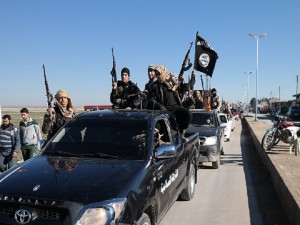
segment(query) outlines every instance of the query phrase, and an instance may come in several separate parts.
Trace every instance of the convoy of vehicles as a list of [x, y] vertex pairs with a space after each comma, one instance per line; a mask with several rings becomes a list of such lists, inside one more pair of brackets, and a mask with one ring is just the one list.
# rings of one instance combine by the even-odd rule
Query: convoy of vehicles
[[[7, 225], [15, 224], [39, 225], [96, 224], [126, 224], [149, 225], [158, 224], [162, 217], [177, 199], [190, 200], [194, 196], [199, 158], [199, 148], [203, 159], [202, 147], [208, 146], [213, 142], [217, 142], [214, 136], [207, 137], [207, 143], [203, 145], [203, 135], [201, 139], [201, 148], [198, 133], [190, 132], [183, 135], [178, 132], [176, 120], [172, 115], [166, 112], [152, 111], [117, 110], [96, 110], [82, 113], [73, 120], [61, 128], [59, 132], [43, 146], [42, 153], [0, 174], [0, 222]], [[208, 158], [214, 162], [214, 168], [219, 167], [219, 147], [210, 151]], [[217, 119], [213, 118], [215, 125], [210, 127], [218, 129], [217, 135], [221, 137], [221, 132], [217, 126]]]

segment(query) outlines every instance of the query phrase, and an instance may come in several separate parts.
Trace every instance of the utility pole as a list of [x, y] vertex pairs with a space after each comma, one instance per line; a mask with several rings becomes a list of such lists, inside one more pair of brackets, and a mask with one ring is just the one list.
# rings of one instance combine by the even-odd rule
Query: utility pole
[[280, 85], [279, 87], [279, 112], [281, 112], [281, 106], [280, 93]]
[[298, 87], [298, 76], [297, 74], [296, 85], [296, 94], [295, 99], [296, 97], [295, 102], [295, 106], [297, 106], [297, 101]]

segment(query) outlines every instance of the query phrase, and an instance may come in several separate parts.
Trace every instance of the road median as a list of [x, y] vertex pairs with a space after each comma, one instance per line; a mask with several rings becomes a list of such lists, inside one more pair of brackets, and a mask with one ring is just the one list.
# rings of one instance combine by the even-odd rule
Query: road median
[[257, 151], [264, 165], [269, 172], [275, 189], [281, 201], [292, 224], [300, 224], [300, 155], [296, 156], [293, 154], [289, 154], [289, 145], [281, 142], [269, 151], [266, 152], [261, 145], [261, 141], [266, 130], [271, 127], [269, 121], [263, 119], [259, 119], [255, 121], [254, 118], [249, 116], [244, 120], [249, 128], [250, 134], [254, 142]]

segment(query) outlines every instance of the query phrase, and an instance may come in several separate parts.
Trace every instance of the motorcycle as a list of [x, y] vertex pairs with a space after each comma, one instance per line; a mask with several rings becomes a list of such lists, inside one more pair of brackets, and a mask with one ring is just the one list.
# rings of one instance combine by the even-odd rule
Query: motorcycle
[[287, 121], [287, 117], [280, 115], [276, 115], [274, 118], [273, 123], [273, 127], [267, 130], [263, 137], [262, 142], [261, 144], [264, 150], [269, 150], [276, 145], [281, 141], [288, 144], [292, 144], [291, 143], [293, 136], [299, 132], [300, 128], [299, 126], [295, 126], [295, 124]]

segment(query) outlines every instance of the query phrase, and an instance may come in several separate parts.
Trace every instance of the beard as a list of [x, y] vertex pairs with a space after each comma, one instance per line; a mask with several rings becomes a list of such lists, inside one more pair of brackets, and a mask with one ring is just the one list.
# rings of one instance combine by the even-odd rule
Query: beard
[[3, 129], [7, 129], [11, 124], [6, 125], [2, 124], [1, 127]]

